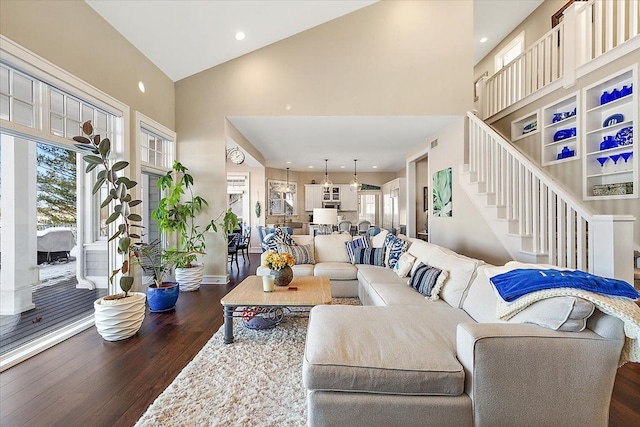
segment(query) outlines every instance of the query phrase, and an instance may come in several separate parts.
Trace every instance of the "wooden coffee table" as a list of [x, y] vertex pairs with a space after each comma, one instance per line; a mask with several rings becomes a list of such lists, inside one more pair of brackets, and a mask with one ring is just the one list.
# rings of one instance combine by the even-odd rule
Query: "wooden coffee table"
[[[331, 303], [331, 291], [329, 278], [321, 276], [309, 276], [295, 277], [288, 287], [276, 287], [274, 292], [267, 293], [263, 291], [262, 276], [249, 276], [221, 299], [221, 303], [224, 309], [224, 343], [229, 344], [234, 342], [233, 329], [233, 313], [239, 307], [250, 306], [273, 307], [311, 307], [318, 305]], [[298, 290], [289, 290], [293, 287]]]

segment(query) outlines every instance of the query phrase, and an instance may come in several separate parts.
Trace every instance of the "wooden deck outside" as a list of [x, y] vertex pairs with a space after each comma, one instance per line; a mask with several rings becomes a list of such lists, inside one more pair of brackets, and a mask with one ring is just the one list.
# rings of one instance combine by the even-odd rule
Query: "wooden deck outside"
[[68, 277], [54, 285], [38, 287], [33, 294], [33, 301], [36, 308], [16, 315], [6, 316], [0, 316], [0, 354], [4, 354], [51, 332], [74, 322], [93, 313], [93, 301], [107, 294], [107, 289], [100, 289], [92, 290], [76, 288], [77, 282], [76, 277]]

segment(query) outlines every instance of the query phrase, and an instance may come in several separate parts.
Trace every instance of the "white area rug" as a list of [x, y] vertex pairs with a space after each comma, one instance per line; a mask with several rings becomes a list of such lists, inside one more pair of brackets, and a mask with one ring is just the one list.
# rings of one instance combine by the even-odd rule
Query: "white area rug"
[[[306, 426], [306, 393], [302, 383], [302, 362], [308, 319], [287, 317], [281, 324], [272, 329], [257, 331], [245, 328], [239, 319], [234, 319], [234, 344], [224, 345], [222, 326], [211, 339], [146, 411], [135, 426]], [[333, 299], [333, 304], [344, 304], [359, 305], [359, 299]]]

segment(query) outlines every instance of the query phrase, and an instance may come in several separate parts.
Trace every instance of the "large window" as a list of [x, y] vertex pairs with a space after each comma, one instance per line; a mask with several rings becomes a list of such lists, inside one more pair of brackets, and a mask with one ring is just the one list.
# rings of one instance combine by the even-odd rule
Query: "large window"
[[171, 168], [174, 159], [173, 148], [174, 141], [159, 135], [143, 127], [141, 130], [141, 141], [140, 139], [142, 159], [140, 160], [144, 163], [163, 168]]
[[36, 87], [34, 79], [22, 73], [3, 65], [0, 65], [0, 119], [6, 120], [14, 123], [32, 128], [35, 126], [35, 93]]
[[495, 59], [495, 71], [498, 71], [515, 59], [524, 52], [525, 39], [525, 35], [524, 31], [517, 36], [506, 46], [496, 54]]

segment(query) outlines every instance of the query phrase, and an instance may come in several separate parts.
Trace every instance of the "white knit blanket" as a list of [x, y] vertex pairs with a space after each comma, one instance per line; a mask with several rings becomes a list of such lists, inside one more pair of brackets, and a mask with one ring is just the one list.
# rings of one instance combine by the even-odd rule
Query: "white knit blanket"
[[633, 301], [627, 298], [619, 297], [612, 297], [573, 288], [558, 288], [533, 292], [523, 296], [508, 304], [499, 297], [495, 314], [501, 319], [508, 320], [532, 304], [543, 299], [561, 296], [573, 296], [585, 299], [591, 302], [604, 313], [618, 318], [624, 323], [624, 332], [626, 337], [619, 363], [622, 365], [627, 362], [640, 362], [640, 307]]

